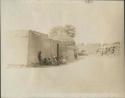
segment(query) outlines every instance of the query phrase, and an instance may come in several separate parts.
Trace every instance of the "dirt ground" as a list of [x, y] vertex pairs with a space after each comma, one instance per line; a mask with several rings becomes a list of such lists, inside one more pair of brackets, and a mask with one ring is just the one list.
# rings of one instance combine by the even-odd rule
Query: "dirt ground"
[[101, 57], [97, 56], [98, 57], [92, 56], [88, 56], [84, 57], [81, 57], [77, 60], [71, 63], [65, 65], [53, 66], [48, 66], [38, 67], [32, 68], [34, 67], [28, 68], [9, 68], [4, 71], [5, 73], [3, 77], [2, 75], [3, 80], [2, 81], [3, 85], [5, 82], [6, 86], [1, 87], [3, 88], [3, 95], [14, 96], [18, 96], [22, 95], [27, 96], [34, 96], [43, 94], [52, 93], [98, 93], [96, 92], [103, 93], [123, 93], [125, 90], [124, 86], [125, 87], [124, 83], [125, 83], [124, 75], [125, 67], [121, 58], [116, 56], [116, 57], [110, 57], [105, 56]]

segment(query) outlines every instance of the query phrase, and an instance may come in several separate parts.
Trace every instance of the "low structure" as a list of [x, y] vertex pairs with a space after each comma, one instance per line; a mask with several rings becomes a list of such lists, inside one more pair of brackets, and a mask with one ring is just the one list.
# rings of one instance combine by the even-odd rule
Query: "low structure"
[[96, 51], [99, 50], [97, 49], [101, 47], [101, 44], [97, 43], [93, 43], [91, 44], [82, 44], [78, 45], [78, 48], [79, 54], [88, 55], [96, 55]]

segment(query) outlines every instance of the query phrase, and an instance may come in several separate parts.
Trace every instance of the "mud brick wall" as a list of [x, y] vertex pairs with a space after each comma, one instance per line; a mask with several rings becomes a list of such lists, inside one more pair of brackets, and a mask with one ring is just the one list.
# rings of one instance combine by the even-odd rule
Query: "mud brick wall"
[[39, 50], [40, 52], [41, 50], [41, 35], [38, 34], [33, 32], [29, 32], [29, 41], [28, 54], [28, 64], [33, 64], [38, 62], [38, 58], [37, 58]]

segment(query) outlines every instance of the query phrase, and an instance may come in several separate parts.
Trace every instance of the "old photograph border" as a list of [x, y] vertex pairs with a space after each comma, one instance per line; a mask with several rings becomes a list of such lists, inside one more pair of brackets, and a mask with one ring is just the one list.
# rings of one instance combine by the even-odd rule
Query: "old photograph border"
[[[112, 93], [114, 94], [110, 93], [103, 93], [105, 94], [97, 93], [92, 93], [94, 94], [90, 93], [86, 93], [88, 94], [84, 93], [85, 94], [78, 93], [67, 94], [59, 93], [61, 94], [56, 93], [54, 94], [46, 94], [48, 95], [44, 94], [42, 96], [40, 95], [29, 97], [24, 97], [26, 96], [22, 97], [18, 96], [18, 98], [124, 98], [125, 96], [125, 95], [118, 94], [116, 93], [117, 94]], [[97, 1], [101, 1], [99, 2], [104, 1], [119, 1], [120, 2], [125, 0], [89, 0], [87, 1], [88, 3], [92, 1], [92, 2]], [[124, 33], [124, 50], [125, 48], [125, 31]], [[1, 98], [12, 98], [8, 96], [8, 97], [1, 96]], [[1, 35], [3, 34], [0, 33], [1, 41], [2, 43], [2, 36]], [[2, 59], [2, 54], [3, 54], [1, 50], [0, 55], [1, 53], [1, 57]], [[1, 64], [0, 68], [1, 70], [2, 62]], [[0, 23], [1, 23], [2, 19], [0, 18], [1, 19]], [[0, 45], [1, 47], [2, 49], [2, 45]], [[124, 55], [125, 57], [125, 53], [124, 51]], [[1, 76], [1, 80], [2, 82], [2, 78]], [[1, 31], [1, 26], [0, 29]], [[1, 90], [2, 92], [2, 87]], [[0, 16], [1, 18], [1, 14]], [[17, 98], [16, 96], [15, 98]]]

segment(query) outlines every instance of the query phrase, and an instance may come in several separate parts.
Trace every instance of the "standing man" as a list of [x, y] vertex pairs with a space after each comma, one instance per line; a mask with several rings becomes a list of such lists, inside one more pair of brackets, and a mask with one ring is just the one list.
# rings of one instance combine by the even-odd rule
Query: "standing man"
[[75, 59], [78, 59], [77, 50], [74, 50], [74, 55]]
[[40, 50], [38, 53], [38, 59], [40, 66], [42, 63], [42, 55], [41, 57], [42, 52]]

